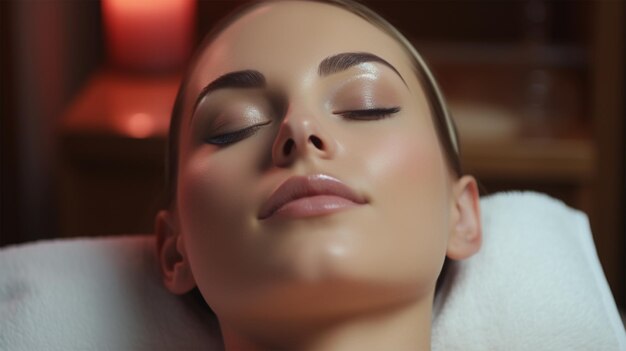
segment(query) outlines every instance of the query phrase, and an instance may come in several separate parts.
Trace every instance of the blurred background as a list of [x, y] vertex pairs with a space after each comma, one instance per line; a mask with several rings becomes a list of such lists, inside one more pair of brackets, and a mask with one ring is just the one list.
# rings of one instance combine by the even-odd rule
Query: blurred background
[[[193, 47], [219, 18], [244, 1], [161, 0], [145, 1], [105, 0], [0, 0], [1, 147], [1, 216], [0, 246], [50, 238], [152, 232], [154, 214], [161, 207], [165, 142], [170, 112], [181, 73]], [[624, 72], [625, 8], [623, 0], [573, 1], [519, 0], [511, 1], [365, 1], [404, 32], [431, 65], [447, 97], [461, 134], [462, 160], [466, 171], [478, 177], [483, 195], [504, 190], [518, 189], [542, 191], [589, 214], [597, 251], [618, 305], [624, 310], [626, 277], [625, 170], [626, 141]]]

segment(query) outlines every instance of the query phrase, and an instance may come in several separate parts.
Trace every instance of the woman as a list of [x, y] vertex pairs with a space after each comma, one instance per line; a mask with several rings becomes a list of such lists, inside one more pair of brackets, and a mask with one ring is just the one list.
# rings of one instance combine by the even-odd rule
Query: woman
[[480, 248], [481, 236], [478, 194], [475, 179], [461, 173], [455, 133], [433, 79], [409, 43], [386, 22], [366, 8], [348, 1], [307, 2], [303, 1], [272, 1], [257, 3], [239, 11], [210, 34], [192, 64], [180, 88], [170, 130], [169, 175], [171, 199], [168, 208], [157, 215], [158, 249], [165, 286], [175, 294], [184, 294], [197, 288], [218, 319], [226, 350], [381, 350], [425, 350], [430, 348], [430, 326], [436, 282], [446, 258], [457, 260], [469, 257]]

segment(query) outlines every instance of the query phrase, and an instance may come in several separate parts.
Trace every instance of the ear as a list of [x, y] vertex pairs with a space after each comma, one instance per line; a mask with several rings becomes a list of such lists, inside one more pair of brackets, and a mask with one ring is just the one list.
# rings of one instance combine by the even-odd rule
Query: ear
[[451, 204], [451, 231], [448, 240], [447, 255], [450, 259], [457, 260], [465, 259], [476, 253], [480, 248], [482, 240], [482, 233], [480, 213], [479, 195], [476, 180], [471, 176], [466, 175], [457, 180], [453, 186], [453, 198]]
[[170, 211], [162, 210], [157, 215], [155, 221], [155, 226], [157, 246], [157, 256], [159, 261], [164, 284], [168, 290], [175, 294], [183, 294], [193, 289], [196, 285], [190, 266], [187, 254], [185, 248], [183, 235], [180, 234]]

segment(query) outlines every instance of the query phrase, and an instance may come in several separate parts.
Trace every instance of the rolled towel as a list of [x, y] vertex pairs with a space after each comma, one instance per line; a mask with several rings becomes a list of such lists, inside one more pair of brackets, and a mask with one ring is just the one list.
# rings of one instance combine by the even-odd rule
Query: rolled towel
[[163, 287], [156, 258], [154, 236], [119, 236], [90, 239], [69, 239], [39, 242], [6, 248], [0, 251], [0, 350], [15, 351], [62, 350], [222, 350], [218, 326], [202, 310], [190, 305], [188, 300], [173, 295]]
[[511, 192], [489, 196], [481, 200], [483, 235], [483, 246], [476, 255], [451, 267], [445, 283], [434, 304], [432, 342], [433, 350], [626, 350], [626, 335], [613, 298], [596, 254], [587, 216], [546, 195], [530, 192]]

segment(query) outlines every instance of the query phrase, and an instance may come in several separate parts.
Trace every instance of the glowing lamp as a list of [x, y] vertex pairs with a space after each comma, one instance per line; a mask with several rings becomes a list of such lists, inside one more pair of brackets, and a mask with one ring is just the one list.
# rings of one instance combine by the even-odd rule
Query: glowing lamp
[[153, 72], [174, 71], [180, 69], [188, 58], [192, 48], [194, 37], [196, 0], [102, 0], [102, 8], [109, 60], [116, 67], [133, 71]]

